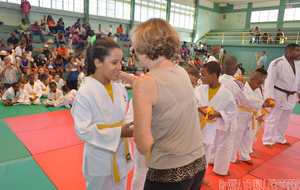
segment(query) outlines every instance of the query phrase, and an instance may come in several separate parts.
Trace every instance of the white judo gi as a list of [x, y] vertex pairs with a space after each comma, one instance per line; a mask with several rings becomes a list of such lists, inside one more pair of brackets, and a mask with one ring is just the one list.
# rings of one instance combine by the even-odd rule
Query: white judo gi
[[42, 92], [42, 96], [40, 97], [46, 97], [48, 92], [49, 88], [48, 88], [43, 84], [45, 83], [42, 83], [38, 78], [35, 82], [41, 86]]
[[[227, 174], [232, 156], [234, 139], [235, 132], [237, 131], [237, 124], [238, 110], [236, 110], [236, 113], [230, 123], [230, 127], [226, 130], [223, 128], [217, 128], [215, 140], [211, 155], [210, 163], [214, 164], [214, 172], [221, 175], [227, 175]], [[219, 82], [223, 85], [228, 89], [229, 89], [233, 96], [236, 102], [236, 105], [245, 107], [249, 109], [260, 109], [264, 101], [260, 101], [247, 96], [243, 91], [243, 85], [238, 81], [234, 80], [233, 76], [225, 74], [219, 78]]]
[[[238, 109], [237, 126], [237, 130], [235, 133], [232, 157], [231, 162], [235, 162], [237, 158], [236, 155], [237, 154], [237, 150], [239, 150], [240, 160], [245, 161], [250, 160], [250, 148], [248, 147], [252, 146], [253, 137], [252, 132], [257, 127], [258, 123], [254, 116], [253, 112], [249, 112]], [[247, 82], [246, 83], [244, 87], [244, 92], [249, 98], [256, 99], [257, 103], [255, 104], [247, 104], [254, 107], [243, 107], [245, 108], [252, 111], [256, 111], [256, 117], [258, 117], [261, 113], [260, 114], [261, 107], [264, 101], [260, 99]], [[254, 120], [252, 120], [252, 117], [254, 117]], [[254, 129], [252, 128], [255, 127]]]
[[11, 87], [7, 90], [6, 90], [2, 97], [2, 99], [10, 102], [19, 102], [12, 105], [22, 105], [25, 99], [25, 95], [24, 91], [20, 88], [20, 90], [15, 93], [15, 89], [14, 91], [13, 87]]
[[[122, 126], [126, 123], [124, 121], [128, 100], [128, 96], [126, 90], [122, 84], [111, 81], [112, 85], [114, 103], [105, 87], [95, 79], [91, 77], [86, 77], [85, 82], [80, 88], [76, 96], [71, 112], [75, 125], [75, 130], [80, 140], [85, 141], [83, 156], [83, 171], [84, 177], [87, 181], [86, 186], [88, 190], [126, 190], [128, 173], [132, 170], [133, 164], [131, 161], [131, 148], [129, 139], [120, 137], [121, 135]], [[128, 154], [124, 153], [128, 150]], [[128, 144], [125, 148], [126, 142]]]
[[66, 108], [70, 108], [70, 106], [73, 106], [74, 101], [77, 94], [77, 91], [74, 89], [72, 90], [68, 93], [65, 95], [64, 100], [64, 105]]
[[[220, 113], [222, 117], [220, 118], [215, 118], [216, 122], [211, 123], [207, 122], [207, 123], [202, 131], [202, 135], [203, 139], [202, 140], [205, 151], [206, 160], [208, 165], [211, 155], [211, 150], [212, 150], [216, 134], [216, 129], [222, 129], [226, 131], [230, 128], [230, 122], [234, 117], [236, 110], [236, 104], [232, 93], [221, 84], [221, 86], [218, 91], [213, 98], [209, 102], [209, 85], [201, 85], [195, 88], [195, 93], [198, 107], [206, 106], [211, 107], [216, 111]], [[202, 123], [200, 121], [200, 126]]]
[[[269, 109], [270, 113], [266, 116], [266, 120], [264, 132], [262, 140], [264, 145], [269, 144], [273, 145], [275, 142], [282, 143], [282, 144], [286, 143], [285, 135], [291, 118], [292, 111], [295, 106], [295, 102], [296, 94], [300, 92], [299, 82], [300, 78], [300, 61], [294, 61], [295, 69], [295, 73], [284, 55], [283, 57], [278, 58], [271, 62], [268, 71], [268, 76], [265, 82], [265, 98], [271, 98], [275, 100], [275, 107]], [[280, 88], [291, 92], [296, 90], [296, 93], [289, 96], [285, 93], [279, 90], [275, 89], [275, 86]]]
[[43, 92], [42, 91], [41, 87], [38, 83], [34, 82], [34, 84], [33, 89], [29, 82], [28, 81], [27, 85], [26, 83], [24, 87], [24, 92], [26, 96], [25, 100], [23, 104], [26, 105], [30, 105], [32, 103], [29, 98], [30, 98], [30, 97], [34, 99], [36, 97], [38, 98], [33, 101], [33, 104], [37, 105], [40, 104], [40, 99], [42, 95]]
[[51, 93], [49, 89], [47, 95], [48, 95], [48, 99], [43, 101], [43, 104], [48, 105], [52, 105], [56, 107], [59, 107], [64, 106], [64, 97], [62, 91], [58, 89], [56, 89], [56, 93], [52, 92]]
[[[136, 147], [136, 145], [134, 142], [134, 173], [131, 185], [131, 190], [143, 190], [144, 188], [144, 184], [145, 182], [148, 169], [147, 162], [147, 153], [146, 155], [142, 155], [138, 150]], [[129, 122], [133, 121], [133, 108], [132, 99], [130, 102], [128, 111], [125, 118], [125, 123], [129, 123]]]

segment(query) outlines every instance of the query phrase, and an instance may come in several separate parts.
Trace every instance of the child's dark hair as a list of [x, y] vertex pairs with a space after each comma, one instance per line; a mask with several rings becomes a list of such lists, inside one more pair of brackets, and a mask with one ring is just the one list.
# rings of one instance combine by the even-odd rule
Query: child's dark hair
[[61, 76], [59, 73], [55, 74], [54, 78], [57, 74], [61, 79]]
[[254, 71], [257, 72], [259, 72], [264, 75], [268, 75], [267, 71], [263, 68], [258, 68]]
[[33, 76], [34, 78], [34, 73], [33, 75], [32, 73], [28, 75], [28, 79], [31, 77], [29, 76]]
[[52, 81], [51, 83], [50, 81], [49, 87], [54, 84], [56, 86], [57, 86], [56, 83], [57, 82]]
[[218, 77], [219, 77], [221, 72], [221, 68], [219, 64], [217, 62], [213, 61], [209, 62], [203, 65], [202, 68], [206, 68], [208, 73], [211, 74], [215, 73], [217, 76]]
[[94, 61], [95, 59], [99, 59], [100, 62], [104, 62], [106, 56], [110, 55], [110, 51], [116, 48], [121, 49], [121, 47], [116, 43], [110, 39], [104, 38], [99, 38], [101, 39], [97, 39], [94, 43], [92, 47], [91, 45], [87, 50], [87, 54], [85, 61], [85, 68], [88, 76], [95, 73], [96, 68], [95, 65]]
[[59, 54], [55, 57], [59, 60], [62, 59], [62, 58], [61, 54]]
[[196, 69], [191, 67], [186, 69], [187, 73], [197, 78], [198, 80], [199, 78], [199, 71]]
[[63, 85], [62, 88], [63, 92], [65, 92], [69, 91], [69, 89], [67, 85]]
[[16, 85], [20, 85], [19, 84], [18, 82], [14, 82], [12, 85], [13, 89]]
[[68, 58], [68, 62], [70, 62], [73, 57], [75, 62], [75, 60], [74, 56], [69, 56]]

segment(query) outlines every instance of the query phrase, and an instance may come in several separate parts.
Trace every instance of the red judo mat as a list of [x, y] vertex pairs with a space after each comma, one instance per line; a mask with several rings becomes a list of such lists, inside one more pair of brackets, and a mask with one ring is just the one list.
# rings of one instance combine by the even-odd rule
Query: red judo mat
[[74, 124], [68, 124], [64, 125], [61, 125], [53, 127], [42, 128], [40, 129], [17, 133], [16, 134], [22, 142], [33, 155], [49, 151], [74, 145], [83, 143], [83, 141], [79, 140], [79, 139], [75, 132], [74, 128]]
[[35, 130], [43, 128], [52, 127], [54, 126], [67, 124], [74, 123], [73, 119], [70, 113], [70, 110], [66, 110], [64, 111], [60, 111], [52, 112], [37, 114], [30, 115], [17, 117], [7, 118], [3, 120], [10, 126], [10, 128], [16, 133], [28, 131]]

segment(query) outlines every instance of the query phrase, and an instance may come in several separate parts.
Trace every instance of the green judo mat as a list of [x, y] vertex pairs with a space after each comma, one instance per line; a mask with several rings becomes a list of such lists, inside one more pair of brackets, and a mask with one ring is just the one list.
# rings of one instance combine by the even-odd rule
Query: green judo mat
[[[0, 119], [0, 163], [5, 162], [7, 161], [21, 158], [31, 156], [30, 152], [27, 149], [19, 139], [5, 122], [4, 120]], [[2, 177], [0, 175], [0, 181], [2, 181]], [[0, 187], [0, 189], [4, 189], [2, 188]]]
[[0, 189], [3, 190], [55, 190], [57, 189], [54, 185], [42, 170], [31, 156], [23, 158], [14, 160], [2, 163], [0, 163]]
[[300, 115], [300, 105], [297, 101], [296, 104], [295, 108], [294, 108], [292, 113], [295, 114]]

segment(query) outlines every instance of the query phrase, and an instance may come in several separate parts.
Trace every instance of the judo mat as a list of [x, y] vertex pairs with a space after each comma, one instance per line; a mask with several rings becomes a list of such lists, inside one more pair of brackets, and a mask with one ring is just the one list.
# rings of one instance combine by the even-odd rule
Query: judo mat
[[[40, 105], [36, 106], [20, 106], [4, 107], [1, 101], [0, 110], [0, 117], [5, 119], [0, 119], [0, 189], [8, 190], [13, 189], [43, 189], [80, 190], [85, 189], [85, 181], [82, 171], [82, 158], [84, 143], [77, 138], [74, 129], [74, 123], [71, 115], [70, 110], [62, 110], [54, 108], [51, 110]], [[260, 158], [251, 158], [255, 165], [250, 165], [243, 162], [240, 164], [230, 164], [230, 171], [233, 173], [229, 176], [217, 176], [212, 173], [213, 166], [208, 166], [205, 178], [211, 182], [210, 186], [202, 186], [201, 190], [212, 189], [216, 190], [221, 189], [287, 189], [287, 180], [300, 180], [300, 111], [299, 114], [293, 114], [286, 135], [287, 141], [293, 144], [291, 148], [280, 144], [274, 144], [273, 149], [268, 149], [261, 144], [262, 133], [260, 133], [257, 141], [253, 146]], [[133, 171], [131, 171], [128, 178], [127, 190], [130, 189]], [[128, 93], [129, 99], [131, 98], [131, 89]], [[42, 108], [47, 110], [39, 112]], [[295, 109], [300, 109], [298, 105]], [[33, 112], [36, 109], [40, 109]]]

